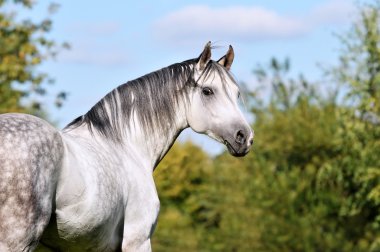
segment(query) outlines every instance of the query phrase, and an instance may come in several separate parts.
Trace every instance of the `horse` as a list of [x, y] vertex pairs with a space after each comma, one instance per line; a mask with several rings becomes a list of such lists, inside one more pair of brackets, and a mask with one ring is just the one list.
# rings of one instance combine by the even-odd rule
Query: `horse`
[[212, 43], [208, 42], [199, 57], [174, 64], [118, 86], [97, 103], [85, 114], [74, 120], [62, 130], [58, 130], [45, 121], [31, 115], [12, 113], [0, 115], [0, 252], [39, 251], [151, 251], [150, 240], [156, 225], [160, 204], [152, 174], [158, 164], [170, 148], [181, 131], [189, 127], [196, 132], [207, 135], [225, 145], [230, 154], [237, 157], [247, 155], [253, 142], [253, 132], [238, 105], [239, 88], [230, 71], [234, 56], [232, 45], [223, 57], [216, 61], [211, 59]]

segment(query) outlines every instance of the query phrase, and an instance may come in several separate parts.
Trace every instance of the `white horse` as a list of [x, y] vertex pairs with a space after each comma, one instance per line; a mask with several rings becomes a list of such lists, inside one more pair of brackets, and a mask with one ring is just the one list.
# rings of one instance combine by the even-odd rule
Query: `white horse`
[[154, 230], [159, 210], [159, 202], [152, 174], [155, 168], [183, 129], [190, 127], [197, 132], [206, 134], [227, 146], [230, 153], [236, 157], [247, 154], [253, 141], [253, 133], [238, 107], [239, 88], [229, 72], [234, 56], [231, 45], [226, 55], [217, 61], [210, 60], [211, 48], [209, 41], [199, 58], [175, 64], [121, 85], [109, 93], [86, 113], [75, 120], [60, 132], [44, 121], [33, 116], [21, 114], [4, 114], [0, 116], [0, 252], [41, 251], [151, 251], [150, 238]]

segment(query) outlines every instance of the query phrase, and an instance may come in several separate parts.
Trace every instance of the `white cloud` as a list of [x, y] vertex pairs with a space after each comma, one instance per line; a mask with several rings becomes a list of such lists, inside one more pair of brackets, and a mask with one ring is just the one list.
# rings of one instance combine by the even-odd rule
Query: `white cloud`
[[238, 37], [245, 40], [250, 40], [280, 38], [296, 36], [306, 32], [306, 27], [299, 20], [289, 17], [283, 17], [272, 11], [257, 7], [247, 7], [239, 6], [226, 8], [214, 9], [207, 6], [190, 6], [170, 14], [157, 22], [154, 27], [157, 35], [160, 37], [168, 37], [168, 39], [178, 38], [182, 40], [192, 40], [200, 37], [211, 36], [223, 39], [231, 37]]
[[203, 41], [205, 38], [215, 40], [226, 40], [230, 41], [232, 38], [248, 42], [273, 39], [294, 38], [312, 31], [316, 28], [322, 25], [334, 25], [346, 22], [349, 12], [353, 9], [352, 4], [342, 0], [332, 0], [316, 7], [305, 14], [294, 16], [283, 15], [272, 10], [256, 6], [233, 6], [221, 8], [212, 8], [208, 6], [202, 5], [189, 6], [171, 13], [163, 17], [154, 24], [153, 28], [157, 38], [164, 41], [173, 41], [182, 43], [199, 41]]

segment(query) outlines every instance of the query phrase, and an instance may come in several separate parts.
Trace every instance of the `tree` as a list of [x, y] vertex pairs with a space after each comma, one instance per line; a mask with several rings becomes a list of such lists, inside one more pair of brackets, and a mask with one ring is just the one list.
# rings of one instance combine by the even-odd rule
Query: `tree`
[[[0, 10], [0, 113], [11, 112], [19, 112], [30, 113], [38, 115], [43, 115], [43, 109], [41, 105], [40, 97], [46, 94], [47, 85], [54, 82], [46, 73], [38, 72], [36, 68], [49, 58], [54, 57], [61, 48], [68, 48], [68, 44], [64, 43], [60, 45], [46, 36], [52, 28], [52, 21], [48, 18], [38, 22], [34, 22], [30, 19], [18, 20], [16, 13], [8, 11], [6, 7], [13, 6], [17, 6], [29, 9], [33, 8], [34, 2], [29, 0], [18, 0], [10, 1], [2, 0], [0, 3], [1, 12]], [[67, 95], [61, 91], [56, 97], [55, 105], [60, 106]], [[49, 12], [52, 13], [59, 7], [56, 3], [49, 6]]]
[[349, 91], [346, 96], [346, 99], [351, 102], [360, 112], [362, 117], [371, 113], [374, 117], [375, 121], [380, 124], [379, 116], [380, 111], [380, 22], [380, 1], [376, 1], [371, 4], [366, 4], [361, 7], [359, 20], [354, 24], [349, 32], [338, 37], [343, 45], [341, 51], [340, 62], [339, 66], [335, 67], [330, 73], [338, 83], [346, 87]]
[[199, 232], [194, 224], [200, 219], [194, 221], [194, 217], [203, 207], [204, 201], [199, 201], [198, 196], [205, 186], [209, 185], [208, 181], [211, 176], [211, 160], [207, 154], [198, 147], [190, 142], [184, 143], [176, 143], [172, 148], [167, 156], [163, 160], [156, 169], [154, 176], [158, 193], [161, 203], [161, 208], [157, 226], [157, 230], [153, 238], [153, 247], [155, 251], [198, 251], [200, 236]]
[[[288, 60], [282, 64], [275, 60], [271, 62], [269, 72], [261, 67], [256, 71], [259, 81], [272, 84], [272, 94], [269, 103], [261, 101], [254, 103], [261, 105], [253, 109], [256, 119], [254, 126], [257, 136], [254, 156], [247, 165], [257, 171], [258, 182], [253, 184], [252, 191], [260, 192], [261, 198], [252, 193], [251, 199], [262, 211], [262, 215], [252, 220], [260, 231], [259, 243], [264, 251], [380, 251], [380, 159], [379, 95], [380, 87], [380, 33], [379, 4], [363, 6], [360, 18], [348, 34], [341, 36], [342, 46], [341, 63], [331, 74], [336, 78], [329, 84], [337, 89], [344, 98], [344, 103], [338, 99], [324, 96], [322, 92], [315, 92], [313, 87], [302, 79], [296, 81], [284, 78], [289, 66]], [[271, 194], [270, 198], [264, 197]]]

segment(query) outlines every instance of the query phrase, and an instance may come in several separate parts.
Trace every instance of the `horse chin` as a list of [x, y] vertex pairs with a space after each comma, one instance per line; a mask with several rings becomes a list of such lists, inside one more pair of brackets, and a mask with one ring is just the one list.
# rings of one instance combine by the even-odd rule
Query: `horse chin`
[[225, 144], [230, 154], [235, 157], [242, 157], [246, 155], [249, 151], [249, 148], [243, 148], [241, 151], [239, 147], [238, 149], [240, 150], [236, 150], [227, 140], [224, 140], [224, 144]]

